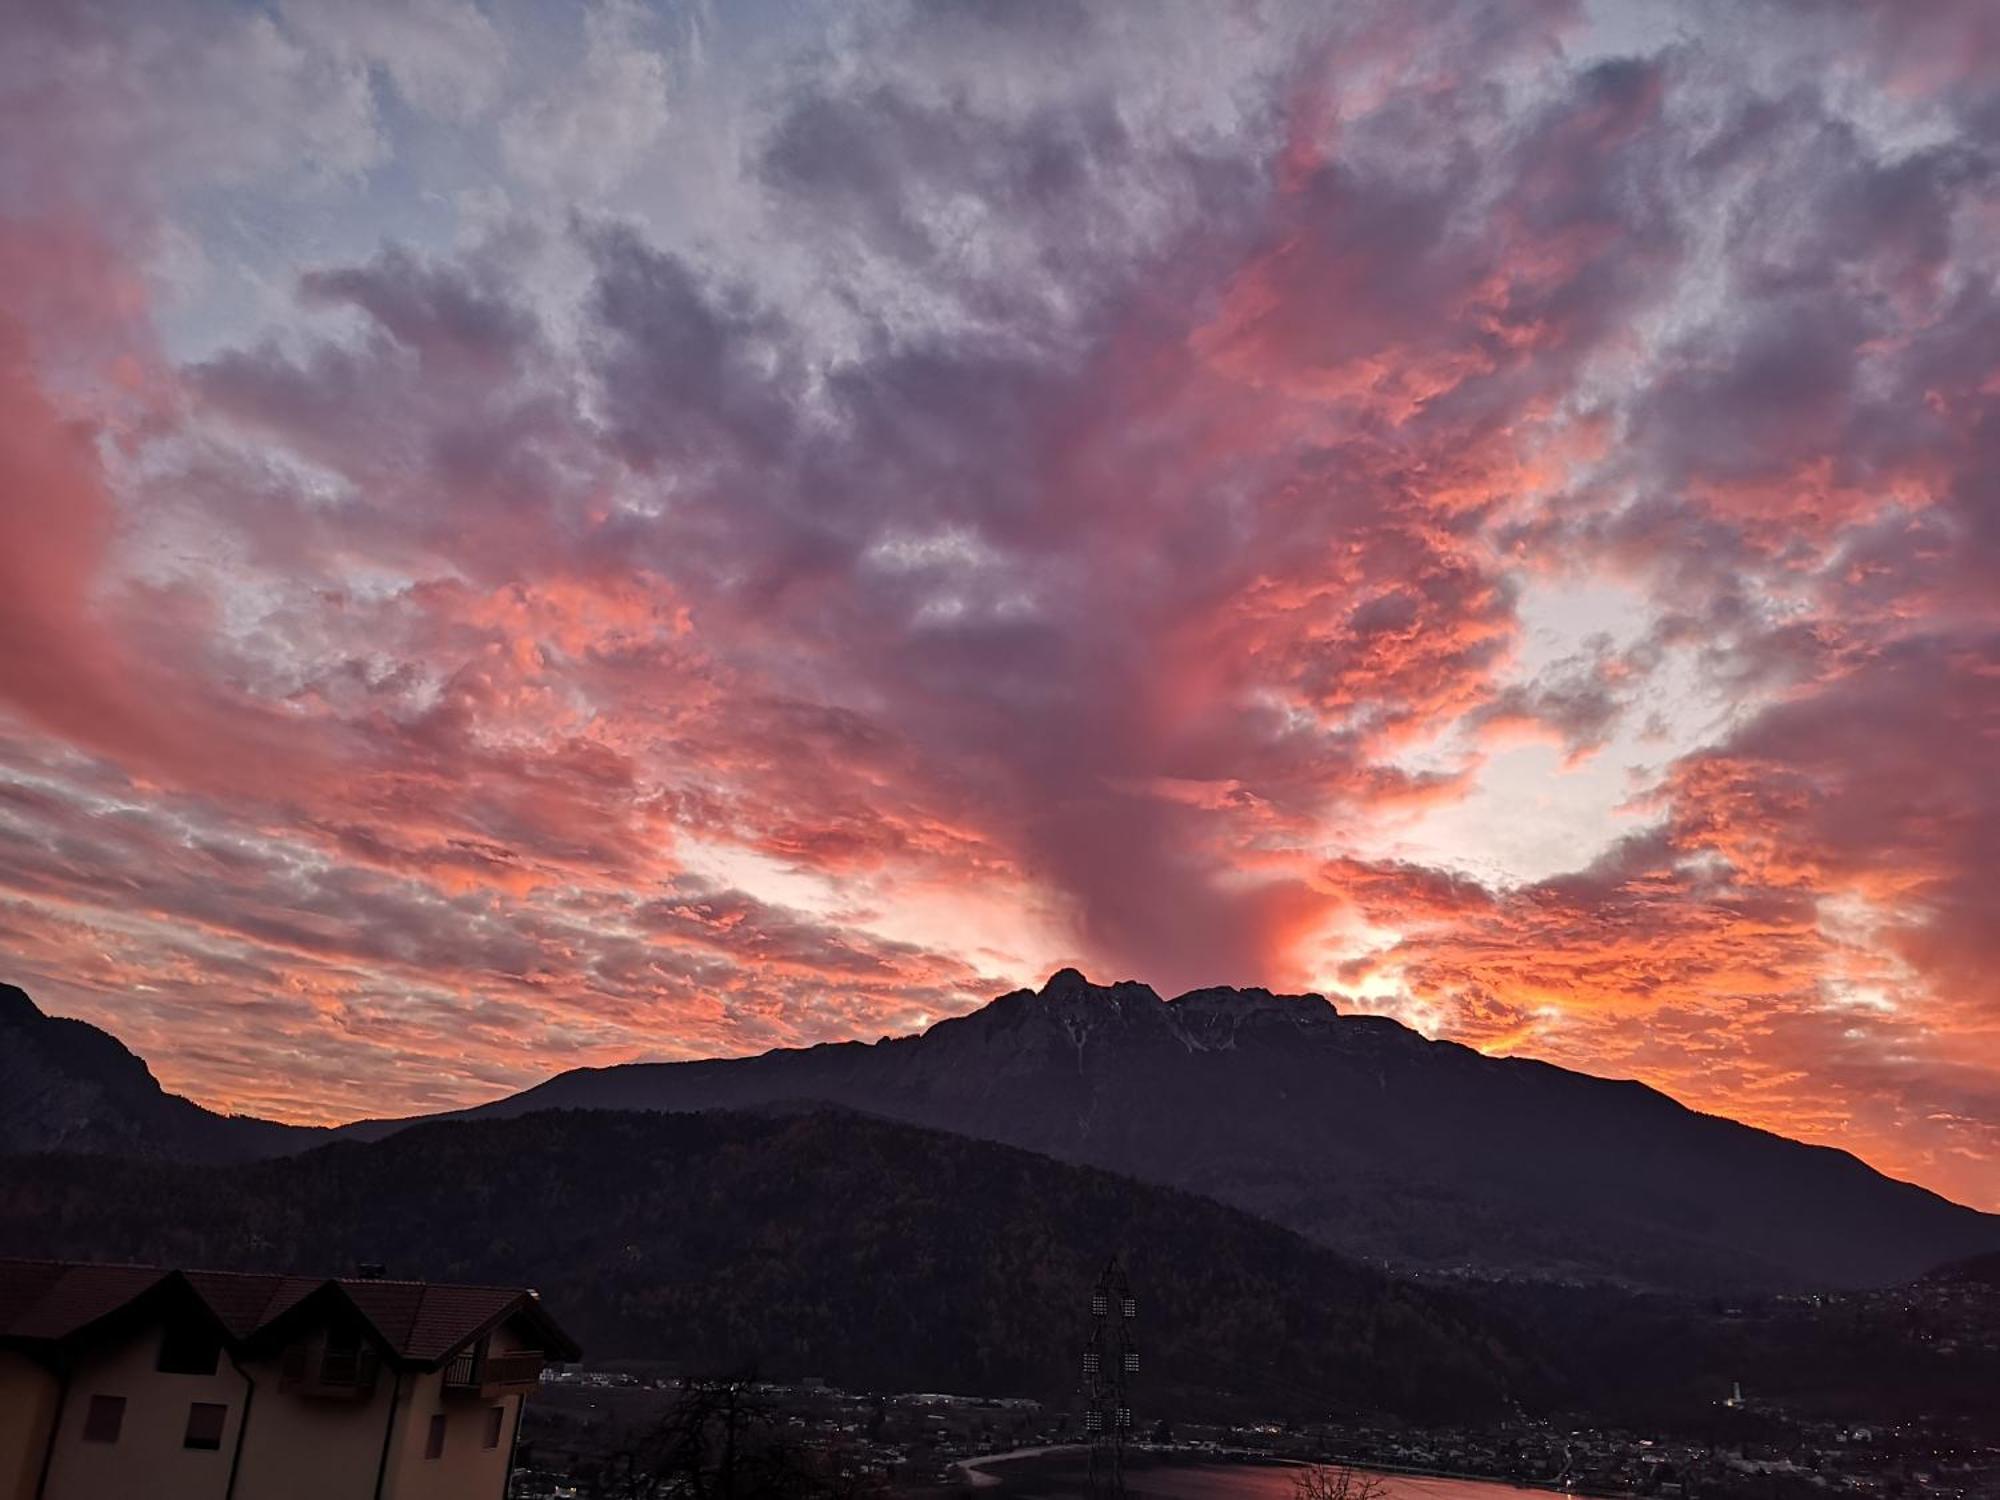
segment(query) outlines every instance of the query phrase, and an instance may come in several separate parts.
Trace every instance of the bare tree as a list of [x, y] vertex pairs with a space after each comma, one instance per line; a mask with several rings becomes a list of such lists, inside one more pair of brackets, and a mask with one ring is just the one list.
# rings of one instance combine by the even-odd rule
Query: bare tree
[[1301, 1470], [1294, 1480], [1294, 1500], [1382, 1500], [1387, 1487], [1379, 1476], [1346, 1465], [1330, 1464], [1312, 1464]]
[[677, 1403], [655, 1427], [609, 1460], [593, 1478], [598, 1493], [612, 1500], [867, 1500], [881, 1488], [878, 1482], [843, 1464], [839, 1455], [811, 1450], [782, 1436], [777, 1415], [759, 1395], [755, 1374], [744, 1372], [723, 1377], [688, 1380]]

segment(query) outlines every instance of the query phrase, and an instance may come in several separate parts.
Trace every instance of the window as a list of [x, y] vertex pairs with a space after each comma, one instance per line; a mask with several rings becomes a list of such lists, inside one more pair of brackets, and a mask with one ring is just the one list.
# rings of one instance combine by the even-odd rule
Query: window
[[437, 1413], [430, 1418], [424, 1455], [426, 1459], [440, 1459], [444, 1452], [447, 1418], [445, 1413]]
[[119, 1437], [126, 1406], [126, 1397], [111, 1395], [91, 1395], [81, 1436], [85, 1442], [116, 1443]]
[[362, 1367], [362, 1344], [359, 1331], [351, 1327], [332, 1327], [327, 1332], [321, 1367], [321, 1382], [328, 1385], [353, 1385], [361, 1383]]
[[487, 1449], [495, 1449], [500, 1445], [505, 1419], [504, 1408], [496, 1406], [488, 1409], [485, 1415], [485, 1427], [482, 1446]]
[[213, 1375], [217, 1368], [220, 1350], [219, 1340], [213, 1329], [194, 1322], [169, 1323], [162, 1336], [156, 1367], [162, 1373], [198, 1375]]
[[190, 1405], [183, 1446], [187, 1449], [214, 1451], [220, 1449], [228, 1408], [223, 1403], [195, 1402]]

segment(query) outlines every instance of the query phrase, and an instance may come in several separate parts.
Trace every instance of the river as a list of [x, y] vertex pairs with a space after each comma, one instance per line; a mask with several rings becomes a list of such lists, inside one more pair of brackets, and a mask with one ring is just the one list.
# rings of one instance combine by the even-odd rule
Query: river
[[[1127, 1469], [1127, 1494], [1147, 1500], [1293, 1500], [1298, 1469], [1289, 1465], [1205, 1461], [1191, 1454], [1169, 1459], [1140, 1458]], [[1050, 1500], [1087, 1494], [1087, 1456], [1084, 1449], [1030, 1449], [974, 1460], [962, 1465], [973, 1486], [997, 1500]], [[1546, 1500], [1551, 1500], [1552, 1491], [1522, 1488], [1500, 1481], [1379, 1474], [1377, 1500]]]

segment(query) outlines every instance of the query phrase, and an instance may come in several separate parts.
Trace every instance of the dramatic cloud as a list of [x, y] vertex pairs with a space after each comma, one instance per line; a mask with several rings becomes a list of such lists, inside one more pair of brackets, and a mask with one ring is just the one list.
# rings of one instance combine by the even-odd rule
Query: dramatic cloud
[[131, 1039], [172, 1084], [215, 1104], [304, 1119], [413, 1110], [487, 1097], [573, 1063], [707, 1054], [911, 1029], [1066, 962], [1175, 989], [1214, 981], [1310, 987], [1475, 1044], [1646, 1079], [1694, 1103], [1848, 1149], [1965, 1199], [2000, 1208], [2000, 420], [2000, 30], [1982, 0], [1151, 5], [873, 3], [814, 18], [762, 6], [94, 4], [16, 6], [0, 32], [0, 842], [0, 931], [13, 979]]

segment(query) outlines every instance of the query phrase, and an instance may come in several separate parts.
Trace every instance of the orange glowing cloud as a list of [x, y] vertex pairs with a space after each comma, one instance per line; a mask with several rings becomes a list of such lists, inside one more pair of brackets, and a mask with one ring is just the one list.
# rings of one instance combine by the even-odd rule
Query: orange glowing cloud
[[0, 583], [0, 938], [17, 981], [130, 1039], [172, 1086], [227, 1106], [314, 1120], [465, 1104], [583, 1062], [706, 1055], [906, 1030], [1073, 960], [1156, 982], [1320, 985], [1476, 1044], [1623, 1074], [1999, 1207], [2000, 1023], [1992, 913], [2000, 600], [2000, 207], [1981, 142], [1994, 110], [1990, 9], [1970, 0], [1812, 11], [1687, 0], [1702, 22], [1661, 46], [1572, 1], [1211, 7], [1121, 27], [1114, 10], [996, 12], [969, 50], [924, 12], [872, 21], [863, 46], [800, 15], [757, 43], [785, 65], [738, 77], [719, 46], [666, 134], [646, 81], [698, 71], [663, 52], [627, 74], [486, 17], [494, 48], [392, 51], [338, 18], [109, 0], [68, 21], [32, 5], [0, 19], [0, 120]]

